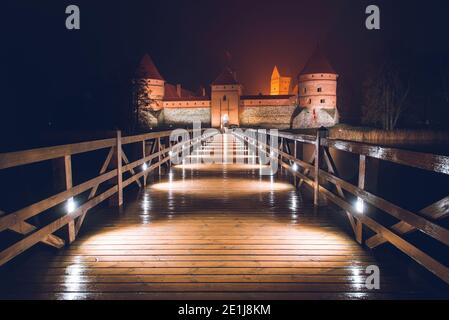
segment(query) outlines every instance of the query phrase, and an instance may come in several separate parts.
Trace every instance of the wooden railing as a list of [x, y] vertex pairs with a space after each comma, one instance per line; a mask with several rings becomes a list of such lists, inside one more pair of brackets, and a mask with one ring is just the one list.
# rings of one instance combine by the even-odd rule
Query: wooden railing
[[[280, 132], [273, 134], [268, 131], [260, 131], [253, 129], [246, 129], [251, 135], [242, 134], [238, 131], [234, 131], [234, 135], [260, 149], [260, 145], [268, 156], [279, 158], [280, 167], [287, 169], [294, 177], [294, 184], [300, 186], [304, 183], [313, 189], [314, 197], [314, 204], [318, 206], [322, 200], [329, 200], [344, 210], [354, 233], [357, 242], [373, 249], [384, 243], [388, 242], [412, 258], [447, 283], [449, 283], [449, 268], [445, 265], [425, 252], [416, 245], [409, 242], [404, 236], [413, 232], [419, 231], [447, 246], [449, 245], [449, 230], [438, 223], [449, 216], [449, 195], [417, 212], [410, 211], [365, 190], [366, 165], [368, 157], [407, 166], [444, 174], [449, 174], [449, 157], [445, 156], [370, 145], [361, 143], [331, 139], [327, 138], [327, 129], [317, 131], [317, 136], [302, 135]], [[330, 149], [343, 151], [359, 155], [358, 184], [354, 185], [339, 177], [337, 168], [331, 154]], [[386, 226], [365, 211], [361, 210], [349, 202], [350, 195], [356, 198], [362, 208], [368, 204], [395, 218], [396, 223]], [[297, 157], [297, 143], [312, 145], [314, 150], [310, 159], [306, 161]], [[279, 139], [279, 150], [268, 153], [270, 139]], [[363, 225], [373, 231], [374, 235], [364, 241]], [[448, 248], [444, 246], [446, 257], [449, 252]], [[329, 186], [334, 185], [334, 192]]]
[[[100, 140], [0, 154], [0, 170], [51, 160], [58, 164], [57, 168], [64, 180], [65, 190], [52, 196], [13, 212], [0, 214], [0, 233], [10, 230], [23, 236], [22, 238], [0, 252], [0, 265], [4, 264], [39, 242], [58, 248], [62, 247], [67, 243], [62, 237], [55, 235], [55, 232], [66, 226], [68, 227], [68, 243], [74, 242], [88, 211], [109, 198], [118, 206], [123, 205], [123, 189], [135, 182], [140, 187], [146, 184], [148, 174], [157, 169], [161, 172], [161, 166], [169, 162], [171, 156], [178, 154], [182, 157], [184, 148], [194, 146], [210, 136], [201, 136], [201, 128], [198, 133], [188, 129], [190, 139], [177, 143], [170, 142], [169, 136], [173, 131], [167, 131], [122, 137], [119, 130], [114, 138]], [[73, 187], [72, 180], [72, 156], [83, 153], [92, 152], [104, 149], [109, 150], [97, 176]], [[59, 205], [70, 202], [74, 203], [74, 198], [90, 190], [89, 194], [83, 203], [73, 207], [68, 213], [60, 215], [54, 220], [46, 225], [37, 227], [26, 221]], [[124, 151], [123, 145], [140, 144], [140, 157], [131, 163]], [[105, 190], [97, 195], [100, 185], [106, 185]], [[127, 179], [123, 180], [125, 174], [130, 175]]]

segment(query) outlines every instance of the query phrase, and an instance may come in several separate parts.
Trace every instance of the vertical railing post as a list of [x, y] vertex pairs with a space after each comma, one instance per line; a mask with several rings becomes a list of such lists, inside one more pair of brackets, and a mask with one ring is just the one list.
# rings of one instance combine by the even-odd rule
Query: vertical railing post
[[[298, 141], [294, 140], [294, 154], [293, 154], [295, 161], [297, 158], [297, 142]], [[295, 174], [293, 174], [294, 184], [295, 187], [297, 187], [297, 178]]]
[[[361, 190], [365, 188], [366, 166], [366, 156], [364, 155], [360, 155], [359, 158], [359, 167], [358, 186]], [[362, 244], [363, 240], [363, 226], [362, 222], [358, 219], [356, 219], [356, 241], [361, 244]], [[364, 208], [364, 202], [361, 198], [357, 198], [357, 207], [359, 211], [360, 214], [363, 214]]]
[[[56, 158], [52, 160], [53, 164], [54, 178], [53, 176], [55, 189], [59, 192], [63, 190], [67, 190], [71, 189], [73, 185], [72, 176], [72, 170], [71, 155], [65, 155], [64, 157]], [[73, 220], [67, 224], [68, 230], [68, 243], [70, 244], [75, 240], [76, 236], [75, 221]], [[71, 211], [75, 209], [74, 204], [73, 198], [70, 198], [65, 202], [67, 214], [70, 215]]]
[[278, 154], [277, 154], [279, 162], [279, 167], [281, 171], [281, 175], [283, 172], [283, 168], [282, 164], [283, 162], [283, 158], [281, 154], [282, 150], [283, 152], [284, 146], [284, 139], [282, 138], [280, 138], [280, 142], [279, 147]]
[[115, 158], [117, 173], [117, 185], [118, 189], [117, 193], [116, 204], [119, 207], [123, 205], [123, 187], [122, 166], [122, 135], [120, 130], [118, 130], [116, 136], [116, 160]]
[[170, 139], [169, 137], [168, 144], [169, 150], [168, 154], [169, 158], [169, 167], [171, 168], [173, 164], [172, 163], [171, 155], [172, 153], [173, 144], [171, 140]]
[[259, 129], [257, 129], [255, 133], [255, 149], [253, 149], [255, 152], [255, 159], [256, 164], [260, 164], [260, 157], [257, 157], [259, 150], [260, 147], [259, 142]]
[[158, 145], [158, 165], [159, 163], [158, 167], [159, 177], [161, 174], [161, 159], [162, 161], [161, 156], [161, 139], [159, 136], [157, 141]]
[[314, 205], [316, 206], [320, 205], [320, 196], [319, 192], [320, 182], [320, 174], [319, 176], [321, 157], [321, 139], [327, 137], [327, 129], [323, 127], [322, 127], [317, 130], [317, 132], [315, 144], [315, 156], [314, 177]]
[[318, 207], [319, 201], [319, 173], [320, 165], [319, 167], [320, 161], [320, 133], [318, 130], [317, 133], [315, 144], [315, 151], [314, 149], [315, 155], [314, 176], [314, 205]]
[[[64, 155], [64, 168], [65, 182], [65, 186], [66, 190], [67, 190], [71, 189], [73, 185], [72, 174], [72, 168], [71, 157], [70, 155], [66, 155], [65, 157]], [[75, 240], [76, 236], [75, 226], [75, 222], [76, 221], [72, 220], [68, 223], [68, 242], [71, 243]], [[68, 200], [73, 202], [73, 199]]]
[[[143, 140], [142, 143], [142, 158], [145, 159], [146, 155], [146, 140]], [[143, 176], [143, 185], [146, 186], [147, 180], [147, 176], [146, 172]]]

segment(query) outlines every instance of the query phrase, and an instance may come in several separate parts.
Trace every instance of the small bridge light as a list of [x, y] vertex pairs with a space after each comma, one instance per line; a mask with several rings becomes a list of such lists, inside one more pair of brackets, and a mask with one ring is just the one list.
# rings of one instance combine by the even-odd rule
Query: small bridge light
[[355, 204], [356, 211], [357, 210], [359, 213], [363, 213], [364, 211], [364, 203], [362, 199], [358, 198]]
[[75, 211], [76, 209], [76, 204], [73, 198], [69, 198], [67, 201], [66, 208], [68, 214], [69, 212], [69, 214]]
[[298, 169], [298, 166], [295, 162], [292, 166], [292, 169], [295, 173]]
[[147, 163], [143, 163], [142, 167], [143, 171], [146, 171], [148, 167]]
[[173, 151], [169, 151], [169, 153], [168, 153], [170, 157], [173, 155]]

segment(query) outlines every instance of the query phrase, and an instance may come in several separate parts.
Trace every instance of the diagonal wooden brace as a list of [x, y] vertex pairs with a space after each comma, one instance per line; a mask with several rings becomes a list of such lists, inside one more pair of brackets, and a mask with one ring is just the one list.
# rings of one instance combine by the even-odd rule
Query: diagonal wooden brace
[[[122, 158], [125, 163], [128, 164], [130, 163], [129, 160], [124, 152], [122, 150]], [[135, 180], [135, 181], [140, 188], [142, 187], [142, 185], [139, 179]], [[134, 169], [131, 168], [130, 171], [134, 176], [136, 174], [134, 170]]]
[[[449, 196], [448, 196], [419, 211], [420, 214], [434, 220], [440, 220], [445, 218], [449, 216]], [[401, 221], [392, 226], [392, 230], [398, 234], [403, 235], [417, 231], [417, 229], [404, 221]], [[387, 242], [381, 235], [377, 234], [369, 238], [366, 242], [367, 246], [372, 249]]]
[[[339, 176], [338, 171], [330, 153], [328, 148], [326, 146], [324, 149], [324, 158], [326, 162], [327, 168], [330, 173], [336, 176]], [[357, 237], [357, 223], [350, 211], [346, 211], [346, 214], [354, 233]], [[337, 191], [337, 192], [341, 198], [345, 199], [346, 198], [344, 193], [343, 190], [340, 185], [336, 184], [335, 184]]]
[[[111, 148], [109, 151], [107, 156], [100, 170], [99, 175], [101, 175], [105, 173], [111, 161], [112, 157], [114, 153], [114, 148]], [[85, 211], [77, 220], [76, 222], [75, 229], [76, 234], [78, 234], [81, 227], [84, 221], [87, 211]], [[89, 200], [93, 198], [98, 190], [99, 184], [98, 184], [92, 188], [90, 193], [88, 197]]]
[[[9, 230], [11, 230], [22, 235], [27, 235], [31, 233], [37, 229], [36, 227], [24, 221], [22, 221], [9, 228]], [[59, 249], [60, 248], [61, 248], [65, 245], [65, 241], [62, 239], [52, 234], [51, 234], [41, 241], [41, 242]], [[4, 212], [0, 210], [0, 216], [4, 215]]]

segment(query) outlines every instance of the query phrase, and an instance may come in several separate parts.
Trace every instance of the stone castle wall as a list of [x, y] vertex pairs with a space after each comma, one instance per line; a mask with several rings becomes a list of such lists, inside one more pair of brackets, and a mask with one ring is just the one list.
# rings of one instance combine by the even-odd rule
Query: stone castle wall
[[166, 125], [180, 126], [184, 126], [188, 125], [191, 126], [193, 121], [201, 121], [203, 127], [210, 127], [211, 118], [210, 107], [204, 108], [165, 108], [163, 111], [163, 120]]
[[162, 121], [162, 110], [156, 111], [154, 111], [150, 108], [141, 108], [140, 110], [139, 108], [138, 119], [138, 127], [142, 130], [146, 130], [158, 127], [159, 125]]
[[240, 107], [240, 127], [252, 127], [256, 126], [260, 127], [273, 128], [285, 129], [290, 128], [290, 126], [295, 109], [295, 106], [292, 105], [288, 106], [266, 106], [244, 107]]
[[[239, 117], [240, 127], [255, 127], [285, 129], [310, 128], [315, 128], [323, 125], [329, 127], [338, 123], [338, 114], [335, 108], [315, 108], [311, 109], [289, 105], [278, 106], [268, 105], [261, 105], [257, 106], [239, 106]], [[169, 125], [182, 127], [187, 126], [191, 126], [193, 121], [200, 121], [203, 127], [211, 127], [211, 110], [208, 106], [198, 108], [165, 108], [159, 112], [154, 112], [142, 111], [139, 117], [141, 127], [146, 128], [152, 128]]]

